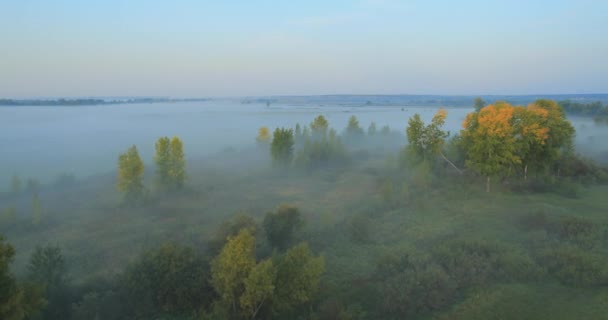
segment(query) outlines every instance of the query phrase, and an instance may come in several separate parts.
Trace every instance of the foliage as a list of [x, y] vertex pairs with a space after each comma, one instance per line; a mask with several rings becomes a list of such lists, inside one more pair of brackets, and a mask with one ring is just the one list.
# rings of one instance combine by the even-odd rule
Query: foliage
[[275, 289], [274, 284], [277, 271], [271, 259], [267, 259], [258, 263], [251, 271], [244, 281], [245, 290], [240, 298], [240, 304], [243, 309], [251, 319], [255, 319], [262, 306], [272, 298]]
[[368, 128], [367, 132], [368, 136], [372, 136], [376, 135], [377, 131], [376, 123], [372, 121]]
[[172, 189], [180, 189], [184, 187], [185, 181], [187, 177], [186, 172], [186, 168], [185, 157], [183, 149], [183, 144], [180, 138], [175, 136], [171, 139], [170, 150], [170, 166], [169, 175]]
[[118, 167], [119, 165], [118, 176], [118, 190], [124, 193], [124, 200], [129, 203], [132, 204], [136, 203], [142, 200], [144, 196], [144, 187], [143, 183], [144, 165], [140, 157], [135, 144], [124, 153], [119, 156]]
[[207, 262], [191, 248], [170, 244], [165, 244], [157, 248], [144, 252], [137, 261], [130, 265], [123, 276], [124, 282], [129, 294], [131, 307], [135, 314], [151, 316], [157, 312], [182, 315], [190, 313], [210, 303], [213, 296], [213, 292], [209, 284]]
[[47, 246], [43, 247], [37, 247], [31, 256], [28, 267], [28, 280], [32, 283], [39, 285], [45, 290], [45, 297], [48, 302], [48, 306], [42, 310], [42, 318], [47, 319], [61, 319], [69, 318], [71, 309], [70, 301], [72, 299], [67, 276], [68, 272], [66, 263], [59, 247], [53, 246]]
[[406, 130], [408, 142], [408, 145], [405, 152], [410, 156], [410, 160], [414, 160], [414, 163], [418, 163], [422, 161], [433, 161], [436, 156], [440, 154], [448, 134], [441, 129], [445, 122], [447, 116], [447, 112], [441, 108], [434, 116], [430, 124], [426, 126], [418, 113], [408, 120], [408, 126]]
[[164, 188], [168, 188], [172, 184], [171, 179], [169, 173], [171, 169], [171, 143], [169, 137], [160, 137], [155, 144], [155, 148], [156, 152], [154, 159], [157, 167], [157, 172], [158, 182], [160, 186]]
[[280, 167], [287, 167], [290, 165], [293, 158], [294, 148], [294, 138], [292, 129], [278, 128], [274, 131], [270, 152], [274, 165]]
[[11, 273], [9, 267], [15, 256], [15, 250], [9, 243], [5, 242], [4, 236], [0, 235], [0, 319], [13, 320], [18, 320], [27, 319], [37, 314], [38, 310], [45, 306], [46, 302], [43, 298], [38, 286], [27, 284], [19, 287], [15, 278]]
[[261, 127], [258, 131], [258, 136], [256, 137], [256, 141], [258, 145], [268, 145], [270, 142], [271, 137], [270, 134], [270, 130], [267, 128], [269, 127]]
[[269, 212], [265, 215], [263, 223], [265, 233], [270, 244], [274, 247], [283, 250], [287, 248], [292, 243], [295, 233], [300, 230], [303, 224], [298, 208], [288, 205], [283, 204], [277, 209], [276, 213], [272, 212]]
[[242, 213], [237, 215], [231, 219], [226, 221], [221, 224], [212, 237], [209, 242], [209, 249], [212, 254], [218, 253], [226, 243], [228, 238], [236, 236], [241, 230], [245, 229], [249, 230], [250, 233], [255, 236], [257, 233], [258, 226], [255, 220], [250, 216]]
[[245, 280], [256, 264], [254, 252], [255, 248], [255, 238], [248, 229], [242, 229], [236, 236], [228, 238], [228, 241], [217, 257], [212, 262], [211, 267], [212, 283], [222, 302], [225, 306], [231, 309], [233, 313], [237, 313], [239, 299], [245, 290]]
[[361, 139], [364, 135], [364, 130], [360, 127], [359, 122], [356, 117], [354, 115], [349, 118], [348, 124], [345, 131], [345, 134], [348, 141], [354, 142]]
[[597, 286], [604, 286], [608, 284], [608, 260], [604, 254], [587, 251], [581, 251], [578, 247], [570, 245], [560, 245], [559, 247], [541, 252], [540, 263], [547, 267], [549, 273], [555, 277], [561, 282], [566, 285], [578, 287]]
[[311, 301], [319, 287], [320, 277], [324, 270], [324, 261], [323, 257], [313, 257], [307, 243], [302, 243], [290, 249], [282, 256], [276, 258], [277, 271], [275, 287], [275, 295], [273, 301], [273, 309], [279, 314], [288, 315], [289, 312], [302, 305]]
[[312, 132], [312, 136], [313, 138], [324, 137], [327, 135], [329, 128], [329, 124], [328, 122], [323, 115], [318, 115], [313, 121], [310, 125], [311, 130]]

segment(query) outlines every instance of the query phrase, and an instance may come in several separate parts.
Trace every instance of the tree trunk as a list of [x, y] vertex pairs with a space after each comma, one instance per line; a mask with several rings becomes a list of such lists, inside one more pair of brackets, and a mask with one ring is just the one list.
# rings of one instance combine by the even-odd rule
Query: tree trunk
[[455, 169], [459, 172], [458, 173], [462, 175], [463, 174], [462, 170], [461, 170], [455, 165], [441, 152], [440, 153], [441, 157]]
[[528, 167], [529, 166], [525, 165], [524, 170], [524, 180], [527, 181], [527, 177]]
[[489, 194], [490, 190], [490, 184], [491, 180], [490, 176], [487, 176], [486, 183], [486, 192], [488, 192]]

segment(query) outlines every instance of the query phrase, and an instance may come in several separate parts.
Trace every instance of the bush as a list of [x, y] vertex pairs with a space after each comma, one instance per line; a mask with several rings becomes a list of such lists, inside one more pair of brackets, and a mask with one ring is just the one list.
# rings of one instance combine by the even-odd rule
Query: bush
[[578, 287], [604, 286], [608, 284], [608, 260], [604, 254], [596, 253], [587, 251], [583, 251], [579, 248], [571, 245], [563, 245], [556, 248], [544, 251], [541, 255], [540, 261], [543, 266], [545, 266], [550, 274], [558, 279], [562, 283], [566, 285]]
[[437, 246], [433, 251], [434, 256], [438, 262], [455, 281], [459, 287], [466, 287], [485, 284], [491, 282], [491, 280], [528, 280], [539, 276], [540, 270], [533, 260], [525, 253], [516, 249], [508, 247], [500, 243], [484, 240], [456, 240]]
[[382, 300], [379, 301], [380, 313], [389, 318], [395, 317], [400, 318], [418, 315], [443, 308], [454, 301], [457, 285], [443, 267], [433, 262], [427, 257], [409, 253], [395, 255], [388, 255], [383, 257], [378, 264], [374, 276], [374, 281], [377, 287], [377, 297]]

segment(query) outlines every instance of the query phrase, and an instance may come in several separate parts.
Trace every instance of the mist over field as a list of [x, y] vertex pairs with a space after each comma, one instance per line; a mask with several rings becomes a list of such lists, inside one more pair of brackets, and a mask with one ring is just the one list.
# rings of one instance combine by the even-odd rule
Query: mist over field
[[121, 1], [9, 1], [0, 6], [0, 308], [0, 320], [377, 320], [608, 319], [608, 48], [608, 1], [423, 1], [371, 0], [337, 1]]

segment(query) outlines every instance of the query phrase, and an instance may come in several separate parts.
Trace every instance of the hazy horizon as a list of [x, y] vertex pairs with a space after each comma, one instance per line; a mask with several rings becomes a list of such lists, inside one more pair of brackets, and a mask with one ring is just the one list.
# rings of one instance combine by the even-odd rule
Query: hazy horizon
[[356, 94], [470, 95], [587, 94], [608, 91], [605, 75], [608, 71], [608, 43], [601, 40], [608, 31], [608, 22], [603, 13], [608, 11], [608, 4], [589, 1], [540, 1], [532, 3], [523, 1], [409, 2], [371, 0], [326, 2], [317, 1], [281, 3], [262, 1], [235, 4], [186, 1], [175, 3], [110, 0], [81, 3], [73, 0], [16, 2], [4, 4], [0, 24], [0, 35], [4, 40], [3, 58], [0, 63], [0, 97], [159, 96], [182, 97], [221, 97]]

